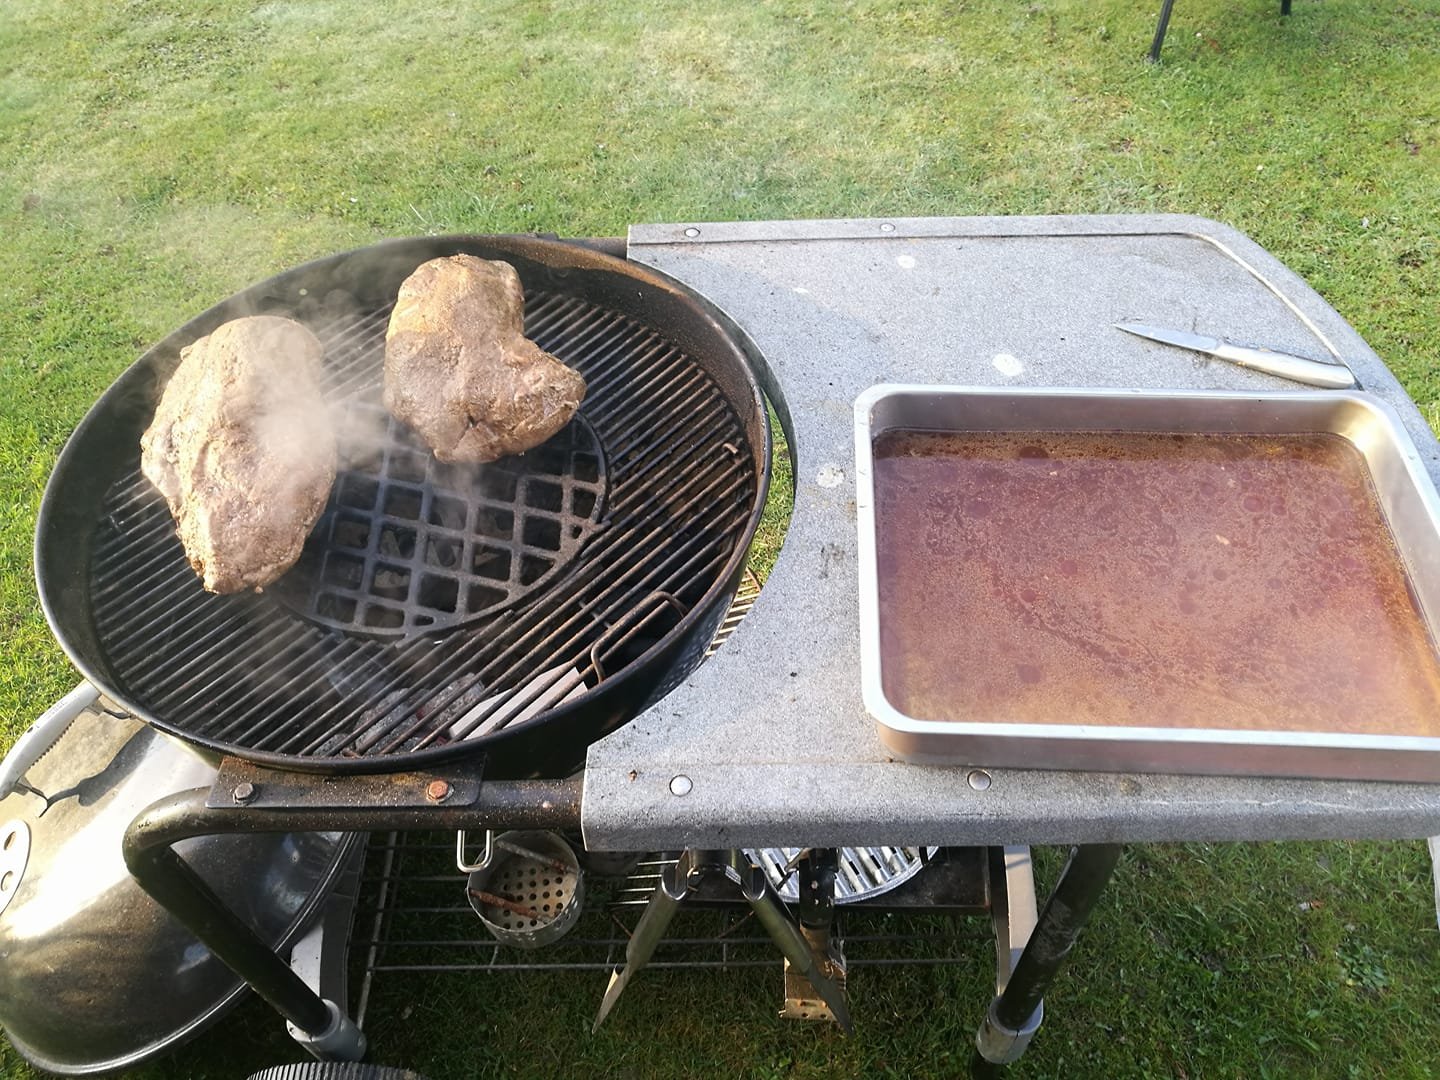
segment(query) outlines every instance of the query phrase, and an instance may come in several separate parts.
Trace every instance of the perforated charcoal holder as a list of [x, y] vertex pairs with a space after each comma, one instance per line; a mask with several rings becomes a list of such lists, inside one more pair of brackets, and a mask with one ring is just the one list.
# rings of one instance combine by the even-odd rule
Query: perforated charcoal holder
[[[471, 873], [466, 883], [468, 901], [488, 931], [500, 942], [523, 948], [538, 948], [556, 942], [572, 928], [582, 912], [584, 892], [583, 873], [573, 850], [558, 834], [541, 831], [514, 831], [496, 837], [491, 863]], [[488, 903], [477, 894], [483, 892], [513, 902], [513, 909]], [[546, 858], [543, 862], [512, 850], [518, 847]], [[537, 920], [514, 908], [526, 908], [540, 916]], [[559, 869], [553, 862], [563, 864], [564, 870]]]

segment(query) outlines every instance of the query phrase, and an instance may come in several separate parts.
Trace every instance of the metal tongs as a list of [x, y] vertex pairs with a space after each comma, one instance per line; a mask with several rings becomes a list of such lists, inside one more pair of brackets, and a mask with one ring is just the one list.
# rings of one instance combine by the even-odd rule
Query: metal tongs
[[1115, 323], [1117, 329], [1164, 344], [1208, 354], [1235, 364], [1305, 384], [1330, 389], [1349, 389], [1357, 387], [1358, 383], [1353, 373], [1341, 363], [1324, 362], [1280, 351], [1228, 342], [1218, 338], [1136, 322]]

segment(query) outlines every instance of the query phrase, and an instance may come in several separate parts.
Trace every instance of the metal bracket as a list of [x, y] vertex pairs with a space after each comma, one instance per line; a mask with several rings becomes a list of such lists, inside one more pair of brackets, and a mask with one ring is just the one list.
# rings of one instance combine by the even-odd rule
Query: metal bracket
[[[817, 991], [809, 978], [793, 968], [787, 957], [784, 963], [784, 985], [785, 999], [780, 1015], [786, 1019], [839, 1022], [834, 1012]], [[840, 941], [834, 937], [822, 944], [815, 941], [808, 930], [805, 935], [815, 953], [821, 973], [831, 981], [843, 998], [846, 992], [846, 965]]]
[[996, 967], [995, 990], [997, 995], [1004, 992], [1012, 972], [1033, 932], [1038, 918], [1038, 909], [1033, 876], [1033, 865], [1029, 846], [1007, 846], [990, 849], [990, 876], [992, 896], [992, 916], [996, 948]]
[[686, 849], [673, 867], [667, 867], [628, 943], [624, 968], [613, 970], [592, 1029], [599, 1029], [632, 977], [648, 963], [682, 900], [703, 886], [707, 878], [723, 878], [736, 885], [777, 948], [818, 999], [824, 1001], [832, 1017], [848, 1035], [853, 1029], [841, 988], [830, 978], [824, 956], [817, 956], [801, 926], [790, 916], [762, 868], [753, 864], [740, 849], [727, 850]]
[[406, 772], [318, 777], [268, 768], [228, 755], [221, 763], [205, 804], [208, 809], [286, 809], [339, 810], [376, 806], [400, 809], [443, 806], [452, 808], [473, 805], [479, 798], [483, 758], [463, 766], [430, 772]]

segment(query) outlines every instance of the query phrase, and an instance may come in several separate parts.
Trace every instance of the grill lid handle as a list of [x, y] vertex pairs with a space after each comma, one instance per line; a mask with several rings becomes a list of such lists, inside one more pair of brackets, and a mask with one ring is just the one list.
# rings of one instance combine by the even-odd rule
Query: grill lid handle
[[78, 716], [96, 703], [99, 697], [99, 690], [87, 680], [81, 683], [43, 713], [16, 742], [0, 764], [0, 799], [4, 799], [17, 790], [34, 791], [23, 779], [29, 769], [45, 755], [59, 740]]

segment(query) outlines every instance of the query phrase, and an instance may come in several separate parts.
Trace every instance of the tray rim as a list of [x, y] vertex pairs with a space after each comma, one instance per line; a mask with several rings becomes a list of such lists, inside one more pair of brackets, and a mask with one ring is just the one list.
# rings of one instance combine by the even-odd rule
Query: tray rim
[[[974, 756], [978, 749], [989, 757], [984, 763], [1016, 767], [1077, 768], [1098, 771], [1129, 771], [1151, 759], [1162, 744], [1177, 747], [1176, 761], [1165, 763], [1165, 772], [1440, 780], [1440, 736], [1214, 728], [1167, 728], [969, 720], [939, 721], [914, 718], [896, 708], [885, 695], [881, 679], [878, 588], [872, 442], [885, 429], [872, 426], [875, 406], [893, 397], [1042, 398], [1093, 400], [1181, 400], [1227, 402], [1348, 401], [1370, 411], [1395, 445], [1407, 476], [1433, 521], [1440, 522], [1440, 495], [1397, 411], [1381, 398], [1362, 390], [1255, 391], [1068, 387], [1008, 387], [882, 382], [863, 391], [854, 402], [860, 637], [862, 698], [883, 742], [907, 761], [926, 764], [962, 763], [981, 764]], [[1263, 763], [1223, 762], [1202, 752], [1241, 747], [1320, 752], [1296, 757], [1297, 770], [1280, 770]], [[1099, 766], [1085, 755], [1071, 756], [1076, 743], [1091, 744], [1114, 755], [1113, 764]], [[1364, 755], [1352, 761], [1337, 760], [1332, 751], [1348, 751]], [[1035, 754], [1038, 745], [1054, 742], [1057, 754]], [[1401, 757], [1416, 752], [1426, 755], [1406, 768]], [[1008, 748], [1017, 751], [1014, 761], [1004, 752]], [[1423, 612], [1433, 630], [1434, 615]]]

